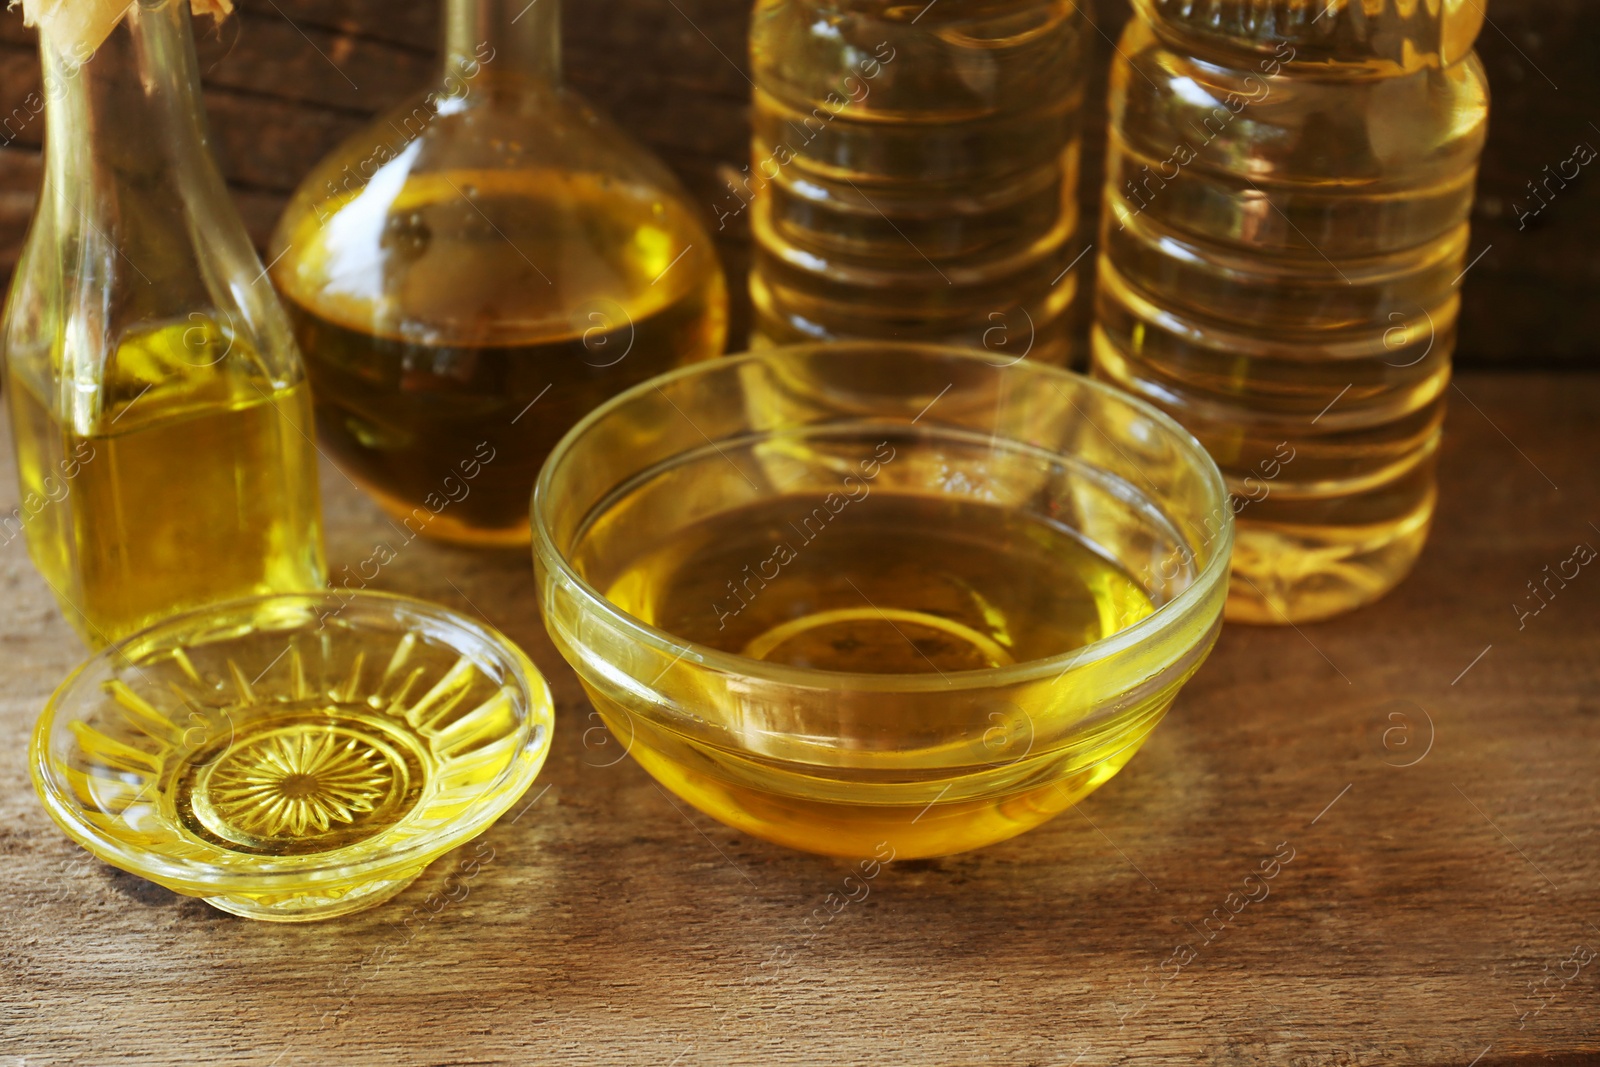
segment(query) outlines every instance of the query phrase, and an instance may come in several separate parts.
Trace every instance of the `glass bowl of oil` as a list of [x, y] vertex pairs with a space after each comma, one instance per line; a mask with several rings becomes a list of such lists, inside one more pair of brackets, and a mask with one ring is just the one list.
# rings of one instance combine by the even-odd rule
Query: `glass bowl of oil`
[[657, 780], [707, 814], [756, 836], [808, 851], [849, 856], [930, 857], [987, 845], [1035, 827], [1103, 784], [1132, 757], [1212, 647], [1220, 627], [1233, 530], [1231, 501], [1217, 466], [1193, 437], [1156, 409], [1095, 380], [1026, 361], [999, 365], [987, 354], [912, 344], [820, 344], [767, 350], [694, 366], [647, 381], [590, 413], [553, 451], [532, 500], [535, 563], [546, 627], [618, 743]]
[[485, 830], [525, 792], [547, 757], [552, 726], [552, 700], [542, 676], [522, 652], [496, 630], [440, 606], [391, 594], [325, 591], [243, 599], [173, 617], [104, 649], [77, 669], [52, 696], [33, 734], [30, 761], [34, 783], [50, 815], [72, 839], [106, 862], [231, 913], [264, 920], [299, 921], [333, 917], [381, 903], [405, 887], [434, 859]]

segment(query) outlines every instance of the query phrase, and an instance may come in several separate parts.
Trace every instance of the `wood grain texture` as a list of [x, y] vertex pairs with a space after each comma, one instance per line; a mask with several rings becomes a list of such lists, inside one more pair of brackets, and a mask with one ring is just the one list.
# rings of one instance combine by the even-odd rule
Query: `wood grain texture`
[[[1586, 0], [1494, 2], [1479, 45], [1494, 95], [1489, 142], [1482, 168], [1470, 256], [1483, 255], [1466, 277], [1459, 357], [1464, 364], [1499, 364], [1519, 369], [1600, 364], [1600, 303], [1588, 298], [1600, 281], [1600, 200], [1587, 167], [1534, 216], [1527, 182], [1543, 182], [1583, 141], [1600, 150], [1600, 66], [1600, 12]], [[238, 15], [200, 41], [215, 148], [258, 242], [264, 242], [284, 198], [311, 166], [344, 137], [421, 85], [431, 67], [438, 15], [437, 0], [240, 0]], [[564, 31], [567, 80], [667, 161], [682, 179], [709, 224], [728, 197], [724, 174], [747, 163], [749, 85], [745, 52], [748, 0], [587, 0], [565, 4]], [[10, 271], [38, 182], [37, 163], [9, 158], [37, 153], [42, 127], [27, 103], [39, 85], [33, 38], [15, 14], [0, 19], [0, 272]], [[1085, 6], [1095, 29], [1082, 196], [1088, 226], [1097, 214], [1103, 142], [1103, 87], [1112, 42], [1127, 16], [1126, 0], [1094, 0]], [[742, 217], [716, 236], [735, 298], [730, 336], [739, 349], [749, 323], [744, 285], [748, 238]]]
[[[1580, 542], [1600, 545], [1600, 376], [1465, 375], [1451, 401], [1437, 530], [1417, 572], [1383, 603], [1334, 622], [1294, 630], [1231, 627], [1142, 754], [1087, 802], [1028, 835], [974, 854], [884, 867], [863, 900], [829, 911], [850, 867], [747, 839], [666, 796], [603, 732], [541, 629], [528, 557], [408, 544], [376, 584], [483, 614], [523, 645], [549, 677], [559, 702], [554, 751], [520, 819], [508, 817], [382, 908], [322, 924], [283, 927], [236, 919], [89, 860], [51, 825], [31, 792], [24, 760], [29, 727], [50, 691], [83, 654], [18, 541], [0, 546], [0, 649], [9, 682], [0, 694], [0, 1064], [559, 1064], [860, 1063], [1442, 1065], [1575, 1064], [1600, 1062], [1600, 958], [1546, 986], [1542, 1011], [1527, 989], [1561, 973], [1577, 945], [1600, 954], [1600, 657], [1600, 569], [1587, 568], [1521, 629], [1511, 604]], [[334, 571], [389, 536], [376, 511], [332, 467], [322, 471]], [[1209, 944], [1195, 930], [1284, 842], [1295, 856]], [[10, 475], [0, 478], [0, 512], [16, 503]], [[460, 862], [493, 853], [473, 877]], [[1198, 953], [1176, 970], [1178, 945]]]

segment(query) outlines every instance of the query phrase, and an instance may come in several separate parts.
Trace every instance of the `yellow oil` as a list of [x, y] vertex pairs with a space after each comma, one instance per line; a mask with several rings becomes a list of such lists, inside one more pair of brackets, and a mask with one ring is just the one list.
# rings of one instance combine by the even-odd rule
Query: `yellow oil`
[[23, 527], [31, 555], [72, 624], [91, 647], [106, 644], [178, 611], [234, 597], [317, 588], [325, 581], [309, 394], [304, 382], [277, 383], [238, 337], [209, 319], [196, 318], [131, 335], [108, 358], [100, 387], [101, 405], [85, 433], [59, 416], [62, 405], [46, 404], [37, 384], [13, 374], [10, 392], [22, 496], [42, 503]]
[[353, 703], [340, 705], [324, 700], [276, 707], [271, 720], [242, 727], [231, 723], [226, 738], [187, 754], [166, 782], [164, 801], [188, 833], [230, 852], [296, 856], [348, 847], [384, 832], [410, 812], [422, 795], [432, 763], [421, 738], [402, 719]]
[[1073, 321], [1080, 277], [1077, 194], [1084, 78], [1091, 66], [1082, 5], [1066, 0], [987, 0], [983, 3], [862, 4], [847, 0], [757, 0], [751, 17], [752, 159], [714, 206], [721, 226], [747, 216], [752, 238], [751, 294], [755, 344], [785, 344], [839, 339], [910, 340], [957, 344], [989, 351], [999, 366], [1024, 358], [1064, 365], [1074, 356]]
[[[622, 566], [601, 572], [588, 547], [612, 540], [602, 518], [575, 547], [573, 563], [619, 607], [680, 639], [790, 667], [871, 675], [923, 675], [948, 681], [961, 673], [1065, 654], [1132, 624], [1155, 610], [1150, 596], [1127, 572], [1057, 525], [1018, 509], [961, 498], [875, 492], [841, 508], [839, 495], [788, 495], [720, 513], [680, 530]], [[915, 752], [934, 704], [898, 693], [877, 701], [870, 722], [833, 723], [828, 729], [897, 741], [880, 752], [851, 751], [848, 767], [763, 758], [710, 745], [654, 725], [650, 702], [628, 703], [588, 690], [616, 737], [647, 770], [711, 816], [759, 836], [813, 852], [868, 856], [884, 840], [905, 858], [961, 851], [1019, 833], [1069, 806], [1122, 768], [1170, 701], [1173, 687], [1133, 702], [1124, 717], [1071, 752], [1032, 745], [1033, 718], [997, 691], [968, 752]], [[1096, 687], [1081, 678], [1050, 681], [1024, 699], [1029, 707], [1069, 717], [1073, 686]], [[672, 666], [692, 689], [699, 668], [682, 662]], [[1040, 774], [1040, 766], [1069, 764], [1081, 771]], [[670, 675], [649, 689], [673, 690]]]
[[[408, 617], [393, 601], [324, 595], [256, 601], [217, 612], [204, 628], [161, 627], [126, 659], [118, 659], [77, 698], [88, 710], [69, 724], [71, 743], [55, 754], [52, 772], [70, 785], [72, 801], [103, 836], [136, 855], [184, 856], [194, 865], [161, 872], [157, 880], [234, 912], [265, 919], [310, 919], [376, 903], [404, 886], [431, 856], [374, 873], [369, 864], [452, 832], [470, 809], [525, 786], [526, 776], [505, 777], [508, 766], [530, 754], [539, 762], [548, 743], [549, 709], [504, 671], [515, 650], [490, 648], [429, 608]], [[294, 878], [287, 871], [324, 873], [342, 867], [345, 878]]]
[[271, 272], [289, 311], [313, 386], [320, 438], [337, 463], [411, 532], [465, 544], [520, 544], [528, 541], [528, 500], [539, 467], [552, 446], [585, 413], [614, 394], [677, 365], [721, 355], [726, 329], [726, 288], [714, 252], [687, 208], [652, 190], [578, 171], [464, 169], [410, 176], [395, 190], [376, 179], [360, 191], [307, 211], [278, 238], [285, 250]]
[[989, 668], [1060, 655], [1121, 629], [1152, 612], [1150, 597], [1127, 573], [1067, 531], [1011, 509], [964, 500], [900, 493], [874, 493], [840, 510], [841, 496], [785, 496], [724, 512], [676, 532], [670, 540], [638, 558], [603, 590], [607, 600], [681, 639], [766, 661], [819, 670], [885, 674], [951, 672]]
[[1198, 6], [1177, 0], [1141, 0], [1113, 61], [1112, 102], [1093, 352], [1096, 373], [1167, 410], [1206, 445], [1228, 479], [1238, 520], [1228, 618], [1276, 624], [1328, 617], [1378, 598], [1403, 578], [1422, 550], [1435, 505], [1434, 471], [1468, 252], [1468, 220], [1489, 107], [1484, 71], [1469, 47], [1483, 17], [1481, 4], [1283, 0], [1268, 6], [1231, 0]]

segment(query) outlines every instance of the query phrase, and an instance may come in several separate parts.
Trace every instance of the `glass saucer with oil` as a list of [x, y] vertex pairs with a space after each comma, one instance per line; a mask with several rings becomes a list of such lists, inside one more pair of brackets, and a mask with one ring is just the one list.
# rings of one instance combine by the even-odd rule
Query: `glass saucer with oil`
[[544, 762], [550, 743], [553, 703], [542, 676], [515, 644], [490, 628], [435, 604], [387, 594], [344, 592], [267, 595], [178, 615], [107, 648], [82, 665], [53, 695], [33, 734], [30, 761], [35, 785], [53, 819], [84, 848], [115, 866], [244, 917], [281, 921], [321, 919], [373, 906], [400, 891], [432, 860], [483, 831], [524, 793]]
[[533, 497], [534, 553], [546, 626], [618, 742], [655, 778], [704, 812], [757, 836], [805, 850], [851, 856], [934, 856], [986, 845], [1039, 825], [1104, 783], [1131, 759], [1212, 647], [1220, 625], [1232, 537], [1232, 508], [1218, 468], [1194, 438], [1156, 409], [1101, 383], [1028, 361], [998, 367], [983, 353], [909, 344], [830, 344], [766, 350], [665, 374], [602, 405], [568, 435], [548, 460]]

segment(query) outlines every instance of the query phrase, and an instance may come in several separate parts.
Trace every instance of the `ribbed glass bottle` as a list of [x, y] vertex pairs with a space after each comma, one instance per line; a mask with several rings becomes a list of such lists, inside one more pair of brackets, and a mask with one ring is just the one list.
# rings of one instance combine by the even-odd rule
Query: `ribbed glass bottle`
[[1084, 68], [1083, 20], [1073, 0], [951, 0], [907, 5], [880, 0], [757, 0], [751, 26], [750, 51], [755, 85], [753, 160], [717, 211], [722, 226], [748, 208], [755, 249], [750, 283], [756, 345], [832, 339], [895, 339], [936, 341], [986, 348], [1008, 362], [1023, 357], [1063, 364], [1071, 355], [1069, 315], [1077, 289], [1076, 197]]
[[1485, 136], [1488, 102], [1484, 70], [1470, 49], [1484, 17], [1478, 0], [1135, 0], [1136, 16], [1123, 35], [1111, 76], [1111, 118], [1093, 347], [1094, 371], [1171, 412], [1206, 444], [1229, 479], [1238, 526], [1228, 617], [1266, 624], [1324, 618], [1374, 600], [1405, 577], [1423, 546], [1435, 504], [1434, 466], [1449, 379], [1477, 164]]

